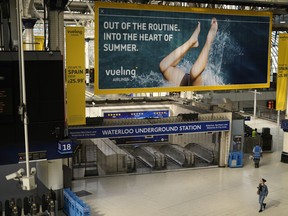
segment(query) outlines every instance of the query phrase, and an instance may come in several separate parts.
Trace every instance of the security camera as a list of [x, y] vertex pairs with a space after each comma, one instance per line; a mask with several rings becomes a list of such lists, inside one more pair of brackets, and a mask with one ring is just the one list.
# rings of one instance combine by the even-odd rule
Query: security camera
[[9, 180], [13, 179], [16, 180], [22, 177], [25, 171], [22, 167], [21, 169], [20, 169], [17, 171], [13, 173], [6, 176], [6, 179]]
[[22, 176], [25, 172], [26, 171], [22, 168], [18, 170], [17, 173], [18, 175]]
[[31, 169], [31, 175], [35, 175], [36, 173], [36, 169], [37, 168], [33, 167]]
[[14, 173], [10, 174], [6, 176], [6, 180], [16, 179], [18, 176], [18, 174], [17, 173]]

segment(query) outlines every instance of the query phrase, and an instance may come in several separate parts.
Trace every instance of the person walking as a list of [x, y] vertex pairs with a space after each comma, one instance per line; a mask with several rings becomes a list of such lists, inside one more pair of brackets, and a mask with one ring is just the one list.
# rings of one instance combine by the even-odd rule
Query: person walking
[[257, 186], [258, 190], [257, 193], [259, 196], [259, 200], [260, 208], [259, 213], [263, 211], [266, 207], [266, 203], [264, 203], [264, 199], [268, 196], [268, 188], [266, 184], [265, 183], [266, 181], [263, 177], [260, 181], [258, 188]]
[[260, 159], [262, 156], [262, 149], [260, 145], [258, 144], [256, 144], [253, 149], [253, 158], [255, 166], [255, 168], [259, 168]]

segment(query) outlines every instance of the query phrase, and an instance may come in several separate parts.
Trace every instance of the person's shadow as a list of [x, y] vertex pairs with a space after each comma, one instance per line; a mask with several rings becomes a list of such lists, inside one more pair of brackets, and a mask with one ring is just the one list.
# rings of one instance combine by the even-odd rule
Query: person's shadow
[[270, 200], [267, 202], [266, 209], [269, 208], [274, 207], [278, 207], [281, 202], [277, 200], [268, 199]]

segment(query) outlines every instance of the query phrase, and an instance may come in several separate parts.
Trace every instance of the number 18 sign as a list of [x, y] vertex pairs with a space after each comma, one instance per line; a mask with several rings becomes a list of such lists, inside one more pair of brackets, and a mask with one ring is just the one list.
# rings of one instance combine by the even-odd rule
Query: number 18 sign
[[60, 140], [58, 143], [58, 152], [61, 154], [68, 154], [72, 153], [72, 148], [73, 144], [72, 140], [66, 139], [68, 140]]

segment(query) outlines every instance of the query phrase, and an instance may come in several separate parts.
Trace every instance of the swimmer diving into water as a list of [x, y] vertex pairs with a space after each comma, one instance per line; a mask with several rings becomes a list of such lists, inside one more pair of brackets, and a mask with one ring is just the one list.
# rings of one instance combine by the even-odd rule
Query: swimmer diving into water
[[213, 18], [211, 22], [211, 26], [209, 31], [207, 35], [206, 41], [203, 47], [201, 52], [192, 67], [189, 74], [187, 74], [178, 67], [177, 66], [181, 60], [190, 49], [190, 48], [194, 48], [198, 47], [198, 36], [200, 32], [200, 21], [198, 24], [191, 37], [183, 44], [179, 47], [174, 50], [160, 62], [160, 70], [166, 80], [175, 84], [178, 86], [190, 86], [202, 85], [202, 77], [201, 75], [207, 65], [208, 59], [209, 51], [214, 40], [218, 29], [218, 24], [216, 18]]

